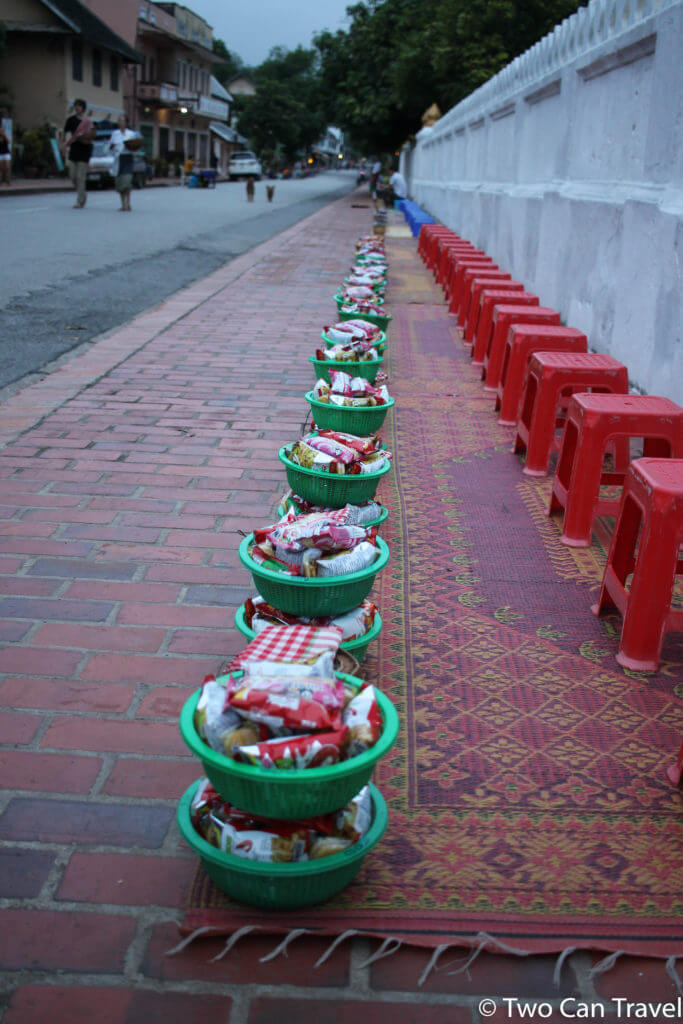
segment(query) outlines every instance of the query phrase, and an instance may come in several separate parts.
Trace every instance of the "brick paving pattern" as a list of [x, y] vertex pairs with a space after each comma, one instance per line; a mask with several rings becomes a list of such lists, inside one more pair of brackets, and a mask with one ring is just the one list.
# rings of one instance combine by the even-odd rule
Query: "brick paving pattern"
[[200, 939], [172, 958], [164, 954], [178, 942], [177, 926], [196, 861], [178, 838], [174, 820], [177, 798], [200, 772], [179, 737], [177, 715], [188, 693], [244, 643], [231, 625], [234, 608], [253, 588], [236, 555], [241, 533], [269, 520], [286, 483], [275, 450], [299, 434], [307, 408], [302, 396], [312, 383], [309, 360], [323, 324], [335, 319], [331, 296], [348, 268], [354, 239], [370, 227], [370, 210], [350, 207], [357, 196], [338, 201], [118, 330], [6, 402], [0, 410], [0, 515], [4, 521], [0, 537], [0, 761], [5, 789], [0, 802], [0, 897], [3, 1024], [32, 1024], [39, 1021], [169, 1024], [268, 1024], [276, 1020], [355, 1022], [366, 1017], [395, 1024], [478, 1024], [481, 996], [552, 999], [555, 1021], [562, 996], [609, 999], [619, 986], [642, 997], [669, 997], [674, 988], [659, 962], [636, 960], [593, 982], [587, 975], [594, 957], [576, 953], [564, 963], [560, 989], [551, 983], [555, 958], [482, 954], [466, 973], [452, 974], [465, 957], [445, 954], [447, 965], [417, 986], [431, 952], [402, 948], [390, 957], [364, 965], [379, 943], [359, 937], [345, 942], [316, 971], [313, 967], [329, 940], [301, 937], [278, 959], [262, 962], [279, 940], [247, 936], [223, 959], [211, 964], [224, 940]]

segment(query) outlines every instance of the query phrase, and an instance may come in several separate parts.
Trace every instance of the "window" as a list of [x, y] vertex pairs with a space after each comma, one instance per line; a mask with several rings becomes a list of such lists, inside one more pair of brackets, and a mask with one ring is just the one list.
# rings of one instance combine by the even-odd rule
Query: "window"
[[148, 61], [148, 65], [149, 71], [148, 81], [153, 82], [155, 79], [155, 73], [156, 69], [155, 65], [156, 63], [154, 57], [149, 57]]
[[94, 86], [102, 86], [102, 54], [100, 50], [94, 49], [92, 53], [92, 82]]
[[110, 90], [116, 93], [119, 89], [119, 65], [118, 58], [111, 54], [110, 59]]
[[149, 21], [152, 25], [156, 23], [156, 14], [153, 8], [149, 8]]
[[194, 159], [196, 150], [196, 132], [187, 132], [187, 156]]
[[147, 9], [145, 4], [144, 3], [140, 5], [139, 14], [140, 19], [145, 20], [146, 20], [147, 16]]
[[72, 77], [74, 81], [83, 81], [83, 53], [82, 44], [78, 41], [72, 39]]

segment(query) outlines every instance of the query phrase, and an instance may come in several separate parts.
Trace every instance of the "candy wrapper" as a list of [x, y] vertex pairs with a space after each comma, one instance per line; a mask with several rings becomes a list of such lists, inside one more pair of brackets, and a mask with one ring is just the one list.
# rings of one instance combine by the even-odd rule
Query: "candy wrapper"
[[335, 440], [353, 449], [362, 455], [369, 455], [381, 449], [382, 444], [379, 438], [375, 435], [362, 437], [339, 431], [335, 431], [327, 429], [320, 429], [317, 435]]
[[343, 474], [346, 472], [344, 463], [321, 451], [309, 445], [306, 441], [301, 440], [294, 443], [288, 451], [288, 458], [304, 468], [313, 469], [327, 472]]
[[363, 688], [359, 694], [351, 700], [343, 713], [343, 723], [349, 727], [349, 736], [348, 757], [354, 757], [375, 745], [381, 734], [382, 726], [382, 721], [374, 687], [370, 685]]
[[249, 860], [267, 863], [283, 863], [296, 862], [307, 859], [311, 843], [311, 835], [308, 829], [298, 827], [290, 828], [284, 821], [275, 831], [272, 825], [268, 831], [264, 828], [247, 830], [240, 829], [230, 822], [223, 822], [214, 815], [210, 816], [217, 833], [217, 846], [222, 851]]
[[364, 362], [379, 359], [379, 352], [372, 346], [370, 342], [356, 340], [353, 344], [349, 345], [339, 344], [334, 345], [323, 351], [322, 349], [316, 350], [316, 359], [328, 362]]
[[309, 735], [303, 735], [271, 740], [249, 746], [238, 748], [235, 752], [235, 761], [275, 770], [285, 770], [315, 768], [338, 763], [347, 740], [347, 729], [343, 727], [336, 730]]
[[277, 676], [273, 677], [246, 676], [235, 682], [227, 692], [226, 706], [237, 711], [250, 721], [267, 726], [271, 730], [284, 728], [297, 730], [322, 731], [338, 729], [341, 725], [341, 710], [344, 705], [344, 688], [342, 682], [334, 677], [327, 679], [316, 677]]

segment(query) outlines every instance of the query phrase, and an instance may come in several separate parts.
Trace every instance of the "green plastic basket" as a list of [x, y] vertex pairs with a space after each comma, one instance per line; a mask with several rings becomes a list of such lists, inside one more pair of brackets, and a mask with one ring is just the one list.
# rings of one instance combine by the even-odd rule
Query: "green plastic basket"
[[[282, 819], [306, 818], [328, 813], [344, 806], [369, 781], [376, 764], [390, 750], [398, 735], [399, 723], [397, 712], [389, 699], [375, 687], [376, 696], [383, 724], [381, 735], [374, 746], [355, 757], [328, 766], [304, 769], [271, 769], [239, 762], [212, 749], [197, 733], [194, 723], [194, 714], [201, 690], [195, 691], [185, 703], [180, 715], [180, 732], [188, 748], [201, 760], [204, 772], [220, 795], [238, 808], [261, 816]], [[336, 676], [360, 690], [361, 679], [338, 672]]]
[[313, 364], [316, 380], [322, 379], [330, 384], [330, 370], [337, 370], [348, 373], [353, 377], [360, 377], [374, 383], [379, 369], [383, 366], [384, 359], [357, 361], [359, 362], [349, 362], [318, 359], [314, 356], [310, 356], [309, 361]]
[[[380, 614], [376, 612], [372, 627], [361, 637], [341, 643], [340, 648], [350, 653], [359, 663], [365, 658], [369, 644], [379, 636], [382, 628], [382, 620]], [[241, 605], [235, 616], [235, 626], [242, 635], [250, 641], [257, 636], [256, 632], [247, 625], [245, 618], [244, 605]]]
[[198, 855], [206, 872], [220, 890], [236, 900], [257, 907], [286, 910], [320, 903], [334, 896], [351, 882], [360, 868], [365, 855], [372, 850], [385, 833], [388, 822], [386, 803], [376, 786], [369, 784], [373, 808], [373, 821], [366, 835], [344, 851], [325, 858], [303, 862], [269, 864], [252, 861], [223, 852], [207, 842], [195, 830], [191, 820], [191, 803], [201, 779], [187, 789], [181, 798], [177, 813], [177, 823], [183, 839]]
[[[389, 515], [389, 511], [385, 506], [381, 506], [382, 510], [379, 516], [359, 525], [366, 527], [379, 526], [386, 521]], [[279, 505], [277, 511], [278, 517], [282, 517], [289, 508], [292, 506], [297, 514], [304, 514], [302, 508], [291, 498], [289, 497], [287, 505]]]
[[349, 433], [359, 436], [366, 436], [378, 433], [382, 426], [388, 412], [394, 404], [394, 399], [390, 398], [386, 404], [382, 405], [366, 407], [347, 407], [321, 402], [313, 397], [313, 392], [307, 392], [305, 396], [311, 407], [311, 414], [316, 427]]
[[327, 508], [340, 508], [347, 504], [361, 504], [366, 501], [374, 499], [380, 479], [391, 470], [391, 465], [387, 463], [375, 473], [352, 475], [333, 474], [300, 466], [288, 458], [285, 445], [278, 451], [278, 457], [285, 467], [288, 484], [292, 491], [306, 501]]
[[248, 548], [253, 542], [253, 533], [243, 539], [238, 550], [240, 561], [251, 572], [256, 590], [269, 604], [291, 615], [310, 617], [334, 616], [350, 610], [361, 604], [371, 590], [376, 574], [382, 571], [389, 560], [389, 548], [383, 540], [377, 537], [378, 556], [372, 565], [351, 574], [321, 578], [310, 578], [289, 575], [258, 564], [249, 556]]
[[366, 320], [374, 325], [379, 327], [382, 331], [386, 333], [392, 318], [390, 314], [382, 315], [378, 315], [367, 313], [357, 312], [359, 313], [341, 312], [341, 306], [344, 303], [338, 303], [338, 314], [341, 321], [346, 321], [352, 319], [361, 319]]
[[[382, 331], [378, 340], [373, 346], [378, 352], [382, 353], [386, 348], [386, 333]], [[329, 339], [324, 330], [321, 333], [321, 338], [328, 348], [340, 343], [340, 342]]]

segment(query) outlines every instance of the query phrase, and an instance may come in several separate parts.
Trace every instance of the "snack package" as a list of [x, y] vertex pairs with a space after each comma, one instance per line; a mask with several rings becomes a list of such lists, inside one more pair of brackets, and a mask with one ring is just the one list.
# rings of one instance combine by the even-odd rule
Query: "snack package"
[[310, 448], [331, 458], [346, 465], [348, 465], [358, 460], [358, 454], [355, 450], [332, 438], [317, 436], [309, 436], [304, 443]]
[[372, 802], [369, 787], [365, 785], [339, 813], [336, 822], [337, 832], [355, 842], [366, 834], [372, 822]]
[[289, 459], [302, 467], [336, 473], [345, 473], [344, 463], [340, 463], [330, 455], [311, 447], [306, 441], [300, 440], [292, 445], [287, 453]]
[[368, 541], [363, 541], [351, 550], [321, 557], [316, 560], [318, 577], [325, 577], [345, 575], [358, 571], [373, 564], [377, 555], [377, 548]]
[[319, 379], [314, 386], [312, 393], [313, 396], [316, 400], [321, 401], [325, 400], [329, 394], [330, 390], [330, 386], [324, 379]]
[[320, 767], [337, 763], [341, 759], [342, 751], [347, 741], [348, 731], [344, 726], [336, 730], [309, 735], [301, 735], [280, 739], [269, 740], [258, 744], [237, 748], [234, 755], [237, 761], [270, 769], [287, 770]]
[[382, 720], [377, 700], [374, 686], [370, 685], [365, 687], [352, 699], [343, 712], [343, 722], [349, 729], [348, 757], [354, 757], [375, 745], [381, 734], [382, 728]]
[[347, 446], [364, 455], [369, 455], [381, 448], [381, 443], [378, 437], [375, 435], [363, 437], [354, 435], [348, 433], [321, 428], [318, 432], [318, 436], [329, 438], [337, 441]]
[[308, 858], [311, 836], [308, 829], [288, 826], [284, 821], [275, 832], [275, 826], [259, 829], [243, 830], [228, 822], [224, 822], [212, 814], [211, 819], [217, 833], [218, 847], [221, 851], [250, 860], [268, 863], [297, 862]]
[[230, 756], [235, 746], [257, 742], [262, 738], [258, 728], [253, 724], [245, 723], [242, 717], [234, 710], [225, 707], [226, 701], [226, 688], [212, 676], [206, 676], [194, 715], [194, 722], [197, 732], [214, 751]]
[[329, 370], [330, 382], [330, 392], [334, 394], [348, 396], [352, 396], [352, 377], [343, 371]]
[[344, 689], [341, 680], [334, 678], [283, 676], [268, 677], [256, 676], [245, 676], [240, 680], [235, 680], [232, 688], [227, 691], [226, 705], [235, 710], [250, 721], [264, 725], [272, 730], [284, 728], [304, 731], [323, 731], [339, 729], [341, 725], [341, 710], [344, 705]]
[[353, 845], [353, 840], [341, 838], [336, 836], [319, 836], [312, 841], [309, 852], [309, 859], [313, 860], [336, 854], [341, 852]]

